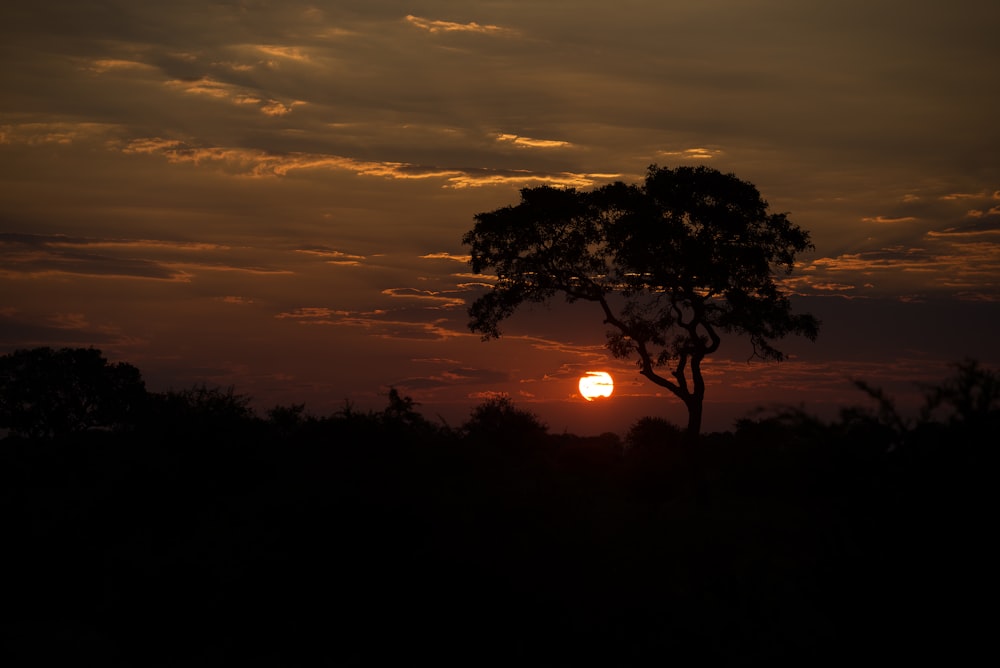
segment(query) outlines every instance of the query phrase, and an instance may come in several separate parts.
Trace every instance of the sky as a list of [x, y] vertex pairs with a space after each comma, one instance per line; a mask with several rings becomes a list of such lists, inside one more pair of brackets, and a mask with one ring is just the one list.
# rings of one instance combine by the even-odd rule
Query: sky
[[[485, 342], [468, 328], [467, 306], [490, 285], [491, 277], [472, 274], [461, 240], [475, 214], [518, 203], [520, 188], [545, 185], [586, 189], [618, 180], [639, 183], [649, 166], [709, 166], [755, 184], [772, 209], [810, 232], [816, 250], [802, 255], [786, 287], [796, 311], [814, 313], [823, 323], [817, 341], [783, 340], [784, 363], [749, 361], [746, 342], [728, 337], [707, 363], [706, 430], [724, 430], [757, 406], [796, 405], [823, 416], [867, 401], [850, 379], [882, 387], [905, 407], [916, 404], [922, 383], [941, 381], [962, 358], [1000, 367], [1000, 40], [1000, 4], [992, 0], [794, 0], [633, 0], [243, 1], [42, 0], [0, 5], [0, 353], [39, 346], [91, 346], [139, 368], [152, 392], [214, 384], [251, 396], [258, 410], [301, 402], [312, 415], [384, 408], [391, 386], [413, 399], [424, 416], [458, 427], [476, 404], [502, 393], [540, 417], [554, 433], [622, 433], [641, 416], [654, 415], [686, 423], [681, 403], [640, 376], [633, 361], [612, 359], [597, 305], [553, 303], [520, 312], [505, 324], [503, 338]], [[617, 385], [612, 398], [588, 403], [578, 395], [577, 379], [591, 369], [610, 371]]]

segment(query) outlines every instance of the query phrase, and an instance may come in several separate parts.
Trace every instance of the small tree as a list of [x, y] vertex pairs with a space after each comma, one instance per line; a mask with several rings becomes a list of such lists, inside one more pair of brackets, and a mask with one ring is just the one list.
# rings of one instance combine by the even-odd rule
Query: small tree
[[0, 357], [0, 428], [8, 428], [12, 434], [33, 437], [51, 437], [98, 428], [108, 429], [132, 426], [138, 420], [147, 396], [144, 383], [137, 367], [124, 363], [110, 364], [96, 348], [65, 348], [57, 350], [43, 347], [27, 350], [22, 350]]
[[469, 419], [462, 427], [466, 435], [476, 440], [490, 443], [510, 445], [514, 446], [534, 443], [547, 434], [548, 427], [532, 412], [517, 408], [512, 400], [507, 395], [498, 395], [488, 399], [474, 408]]
[[580, 300], [598, 303], [608, 326], [607, 347], [618, 358], [636, 356], [641, 375], [679, 397], [688, 411], [687, 435], [696, 436], [701, 430], [705, 385], [702, 369], [703, 358], [719, 350], [722, 332], [748, 336], [755, 356], [769, 361], [785, 358], [772, 342], [792, 333], [816, 339], [819, 323], [811, 314], [793, 315], [788, 297], [778, 288], [776, 276], [791, 273], [796, 254], [811, 248], [808, 234], [781, 214], [771, 214], [754, 185], [709, 168], [658, 168], [653, 164], [641, 186], [618, 182], [587, 192], [545, 186], [521, 189], [521, 204], [475, 215], [476, 226], [462, 238], [471, 248], [471, 265], [475, 272], [495, 271], [498, 283], [470, 306], [470, 328], [488, 338], [500, 337], [499, 324], [525, 302], [544, 302], [561, 293], [569, 303]]

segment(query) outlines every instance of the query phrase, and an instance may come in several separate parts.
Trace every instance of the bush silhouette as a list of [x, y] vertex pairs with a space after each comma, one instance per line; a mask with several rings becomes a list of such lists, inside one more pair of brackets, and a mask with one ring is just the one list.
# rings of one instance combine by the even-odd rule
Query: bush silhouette
[[22, 350], [0, 357], [0, 428], [10, 429], [10, 434], [31, 437], [53, 437], [93, 429], [120, 429], [133, 426], [140, 417], [146, 398], [145, 386], [138, 368], [125, 363], [110, 364], [96, 348], [65, 348], [57, 350], [44, 347], [30, 350]]
[[547, 434], [548, 428], [534, 413], [517, 408], [509, 396], [497, 396], [489, 399], [475, 407], [472, 411], [469, 419], [463, 424], [462, 429], [467, 438], [491, 444], [504, 444], [515, 447], [536, 443]]

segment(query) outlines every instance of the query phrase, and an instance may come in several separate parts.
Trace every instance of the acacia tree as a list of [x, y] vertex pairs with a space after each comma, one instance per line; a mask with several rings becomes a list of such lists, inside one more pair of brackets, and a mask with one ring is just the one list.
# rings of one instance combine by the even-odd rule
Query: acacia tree
[[696, 437], [701, 428], [705, 387], [701, 362], [720, 348], [722, 332], [748, 336], [755, 357], [767, 360], [785, 359], [772, 342], [793, 333], [814, 340], [820, 323], [810, 314], [793, 314], [789, 300], [776, 283], [777, 276], [791, 273], [796, 254], [812, 248], [808, 233], [790, 222], [785, 214], [771, 212], [754, 185], [706, 167], [659, 168], [652, 164], [642, 185], [616, 182], [588, 192], [545, 186], [521, 189], [521, 203], [476, 215], [474, 228], [463, 236], [463, 243], [471, 247], [471, 266], [478, 274], [492, 270], [498, 278], [494, 286], [469, 306], [470, 328], [487, 339], [500, 337], [499, 324], [525, 302], [546, 302], [561, 293], [568, 302], [589, 301], [600, 305], [607, 331], [607, 347], [618, 358], [636, 357], [640, 373], [656, 385], [666, 388], [684, 403], [688, 413], [687, 434]]

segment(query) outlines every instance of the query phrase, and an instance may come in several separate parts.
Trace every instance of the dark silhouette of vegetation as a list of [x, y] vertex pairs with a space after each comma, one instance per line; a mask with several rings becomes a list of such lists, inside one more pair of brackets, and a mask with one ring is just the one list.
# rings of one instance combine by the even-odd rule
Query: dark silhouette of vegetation
[[[535, 415], [502, 396], [486, 400], [456, 429], [424, 419], [413, 399], [390, 388], [383, 410], [361, 411], [349, 405], [329, 416], [310, 415], [303, 405], [276, 406], [259, 417], [239, 392], [206, 386], [145, 396], [147, 407], [128, 428], [39, 429], [0, 440], [6, 571], [3, 663], [10, 666], [91, 663], [112, 666], [217, 665], [394, 665], [403, 661], [471, 665], [842, 664], [862, 656], [878, 660], [964, 663], [992, 648], [987, 580], [995, 569], [991, 550], [1000, 399], [995, 372], [965, 360], [950, 379], [926, 388], [926, 408], [913, 418], [902, 417], [891, 397], [865, 383], [872, 405], [846, 408], [830, 422], [795, 407], [742, 419], [731, 432], [704, 434], [694, 448], [680, 428], [656, 417], [637, 420], [622, 439], [612, 433], [592, 438], [550, 433]], [[37, 402], [63, 389], [49, 385], [33, 389]]]
[[469, 438], [479, 441], [502, 444], [508, 446], [515, 446], [536, 443], [547, 434], [547, 426], [533, 413], [517, 408], [509, 396], [496, 396], [488, 399], [473, 409], [469, 419], [461, 428]]
[[773, 342], [793, 333], [816, 339], [819, 322], [810, 314], [793, 314], [788, 297], [781, 291], [774, 278], [791, 272], [797, 254], [811, 248], [809, 234], [790, 222], [785, 214], [771, 213], [754, 185], [706, 167], [658, 168], [653, 164], [641, 186], [618, 182], [587, 192], [545, 186], [521, 189], [521, 203], [476, 215], [476, 226], [462, 238], [470, 246], [473, 271], [496, 271], [497, 283], [470, 306], [470, 328], [489, 338], [500, 337], [499, 324], [525, 302], [546, 302], [561, 293], [569, 303], [581, 300], [597, 303], [609, 328], [607, 347], [617, 358], [637, 357], [640, 374], [680, 398], [688, 411], [688, 435], [695, 438], [701, 430], [705, 385], [701, 366], [705, 357], [719, 350], [723, 332], [747, 336], [753, 347], [753, 356], [769, 361], [785, 358]]
[[126, 363], [109, 364], [98, 350], [91, 348], [64, 349], [56, 350], [45, 347], [28, 350], [22, 350], [0, 357], [0, 429], [8, 429], [12, 434], [30, 437], [52, 437], [85, 430], [125, 428], [134, 423], [143, 408], [146, 397], [145, 387], [138, 369]]

